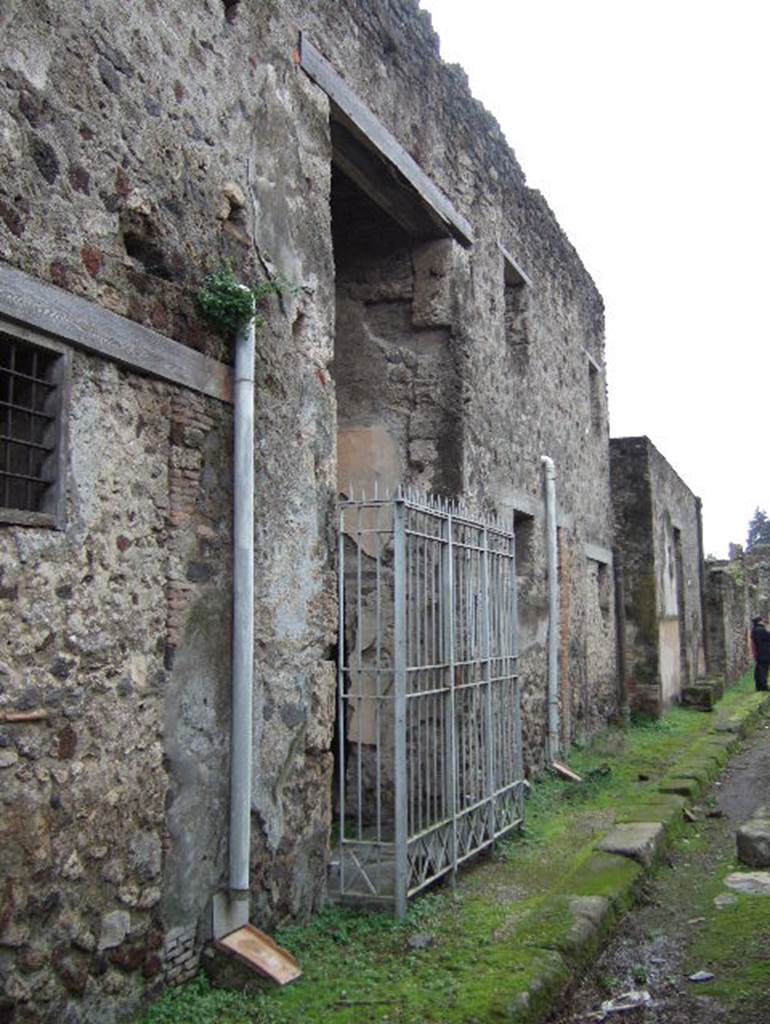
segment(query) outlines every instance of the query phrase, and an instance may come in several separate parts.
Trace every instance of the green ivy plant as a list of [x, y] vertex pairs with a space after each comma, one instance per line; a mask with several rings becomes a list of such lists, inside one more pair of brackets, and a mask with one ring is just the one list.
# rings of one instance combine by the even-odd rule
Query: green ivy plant
[[283, 289], [280, 281], [266, 281], [252, 287], [246, 287], [237, 280], [232, 270], [226, 267], [217, 273], [208, 276], [196, 296], [196, 305], [204, 317], [210, 321], [221, 335], [228, 339], [232, 337], [240, 326], [251, 317], [255, 316], [255, 327], [259, 330], [264, 324], [264, 318], [256, 314], [256, 308], [260, 305], [272, 294], [279, 294]]

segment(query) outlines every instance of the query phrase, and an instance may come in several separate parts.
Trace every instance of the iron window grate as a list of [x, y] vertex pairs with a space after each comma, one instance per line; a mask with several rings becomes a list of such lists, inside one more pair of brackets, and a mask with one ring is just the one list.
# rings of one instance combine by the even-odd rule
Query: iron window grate
[[57, 516], [59, 496], [59, 454], [61, 445], [62, 391], [64, 355], [57, 347], [41, 344], [0, 331], [0, 506], [5, 520], [25, 521], [25, 517], [32, 516], [31, 524], [56, 525], [53, 521]]

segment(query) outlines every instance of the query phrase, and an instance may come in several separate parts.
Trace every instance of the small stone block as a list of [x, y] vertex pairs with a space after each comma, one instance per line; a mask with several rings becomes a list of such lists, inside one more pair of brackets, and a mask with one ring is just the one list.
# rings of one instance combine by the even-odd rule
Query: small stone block
[[597, 846], [598, 850], [631, 858], [647, 868], [651, 867], [661, 848], [665, 834], [663, 825], [659, 822], [630, 822], [617, 825]]
[[662, 780], [658, 787], [660, 793], [672, 793], [681, 795], [691, 799], [696, 797], [700, 790], [700, 786], [696, 779], [692, 778], [670, 777]]
[[721, 700], [724, 695], [724, 678], [715, 677], [707, 681], [707, 683], [711, 688], [714, 694], [715, 701]]
[[718, 774], [718, 766], [715, 760], [710, 759], [705, 756], [689, 759], [676, 765], [674, 769], [675, 777], [695, 780], [703, 787]]
[[752, 818], [737, 830], [737, 857], [740, 862], [750, 867], [759, 868], [770, 867], [770, 821], [766, 818]]
[[640, 802], [626, 808], [618, 813], [616, 817], [616, 823], [645, 822], [660, 822], [666, 825], [671, 825], [680, 820], [687, 801], [685, 797], [677, 794], [669, 793], [651, 792], [640, 798]]
[[717, 699], [711, 686], [704, 684], [699, 684], [692, 686], [683, 688], [681, 695], [681, 700], [683, 705], [706, 711], [712, 711], [715, 705]]
[[609, 900], [615, 912], [624, 912], [632, 903], [637, 887], [644, 875], [643, 868], [635, 861], [626, 857], [595, 850], [577, 869], [562, 882], [561, 888], [570, 895], [589, 896], [603, 896]]
[[614, 918], [611, 904], [608, 898], [601, 896], [582, 896], [556, 895], [548, 898], [526, 917], [522, 926], [521, 939], [525, 944], [537, 948], [557, 949], [572, 964], [583, 963], [600, 948], [601, 942]]
[[120, 946], [131, 928], [131, 921], [130, 914], [125, 911], [113, 911], [104, 915], [102, 919], [100, 936], [98, 946], [100, 952], [106, 949], [111, 949]]

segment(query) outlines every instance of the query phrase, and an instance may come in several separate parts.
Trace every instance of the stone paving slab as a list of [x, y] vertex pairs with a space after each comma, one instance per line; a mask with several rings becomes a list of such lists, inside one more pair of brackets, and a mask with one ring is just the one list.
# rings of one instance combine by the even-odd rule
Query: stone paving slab
[[672, 770], [672, 776], [681, 779], [690, 779], [696, 781], [701, 789], [706, 787], [713, 777], [714, 779], [718, 773], [715, 762], [711, 762], [707, 764], [699, 760], [700, 761], [688, 761], [678, 763]]
[[686, 797], [691, 800], [696, 798], [700, 791], [701, 787], [697, 780], [693, 778], [685, 778], [677, 776], [671, 776], [663, 779], [658, 788], [661, 793], [667, 793], [678, 794]]
[[736, 872], [725, 877], [725, 885], [735, 891], [751, 895], [770, 896], [770, 872], [762, 871]]
[[[521, 941], [528, 944], [533, 954], [551, 956], [543, 962], [543, 968], [529, 983], [528, 991], [518, 994], [509, 1007], [508, 1021], [530, 1024], [546, 1018], [566, 990], [576, 971], [595, 955], [621, 915], [633, 905], [639, 889], [657, 854], [686, 807], [727, 763], [727, 759], [765, 710], [770, 709], [770, 696], [757, 694], [749, 697], [743, 707], [716, 722], [714, 731], [699, 740], [654, 789], [641, 792], [638, 806], [619, 810], [615, 828], [597, 844], [595, 851], [563, 879], [559, 889], [522, 920]], [[736, 891], [770, 896], [770, 871], [737, 872], [726, 879], [727, 886]], [[650, 813], [649, 820], [639, 821], [640, 812]], [[765, 816], [758, 808], [755, 817]], [[692, 772], [693, 777], [676, 773]]]
[[693, 757], [697, 759], [707, 759], [714, 763], [720, 771], [726, 765], [730, 755], [735, 748], [736, 744], [734, 737], [727, 735], [710, 735], [696, 745], [692, 750]]
[[688, 802], [686, 798], [678, 794], [654, 792], [644, 796], [639, 802], [630, 807], [622, 809], [616, 816], [616, 823], [643, 822], [660, 822], [667, 828], [671, 828], [682, 819], [684, 810]]
[[646, 868], [651, 868], [662, 850], [665, 839], [665, 828], [661, 822], [628, 822], [619, 824], [597, 845], [599, 850], [631, 858]]
[[[716, 778], [727, 762], [728, 754], [722, 748], [710, 749], [706, 746], [701, 744], [695, 746], [670, 769], [662, 783], [664, 786], [672, 780], [687, 779], [694, 779], [698, 784], [699, 788], [704, 788]], [[698, 795], [693, 792], [692, 796]]]
[[615, 854], [597, 850], [581, 863], [572, 874], [565, 879], [560, 887], [563, 893], [578, 896], [599, 896], [607, 898], [616, 912], [623, 912], [631, 906], [644, 874], [643, 869], [639, 863], [629, 858]]
[[699, 750], [702, 748], [712, 748], [730, 753], [735, 749], [737, 741], [733, 735], [714, 732], [710, 732], [695, 743], [692, 749]]
[[599, 948], [616, 916], [610, 901], [606, 896], [576, 896], [559, 894], [548, 897], [520, 924], [524, 944], [541, 948], [556, 949], [575, 965], [583, 965]]
[[765, 696], [762, 692], [748, 695], [744, 704], [727, 715], [719, 717], [714, 728], [717, 733], [734, 733], [740, 736], [745, 736], [752, 727], [765, 708]]

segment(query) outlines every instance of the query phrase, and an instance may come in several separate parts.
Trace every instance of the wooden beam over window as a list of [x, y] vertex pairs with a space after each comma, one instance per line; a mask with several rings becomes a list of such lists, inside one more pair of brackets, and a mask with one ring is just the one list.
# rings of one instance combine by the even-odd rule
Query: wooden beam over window
[[329, 96], [332, 125], [333, 160], [339, 168], [413, 236], [418, 238], [453, 237], [465, 247], [472, 245], [473, 239], [471, 226], [373, 113], [355, 94], [319, 51], [302, 34], [299, 47], [300, 65], [308, 75]]
[[232, 371], [228, 365], [208, 357], [182, 344], [106, 309], [88, 300], [36, 279], [4, 263], [0, 263], [0, 314], [70, 343], [75, 347], [112, 360], [127, 367], [227, 402], [232, 403]]
[[584, 551], [586, 558], [597, 562], [601, 564], [612, 566], [613, 562], [613, 555], [611, 550], [595, 543], [587, 542], [584, 545]]
[[532, 287], [532, 282], [515, 258], [498, 242], [498, 247], [503, 259], [505, 284], [514, 287], [523, 286]]

